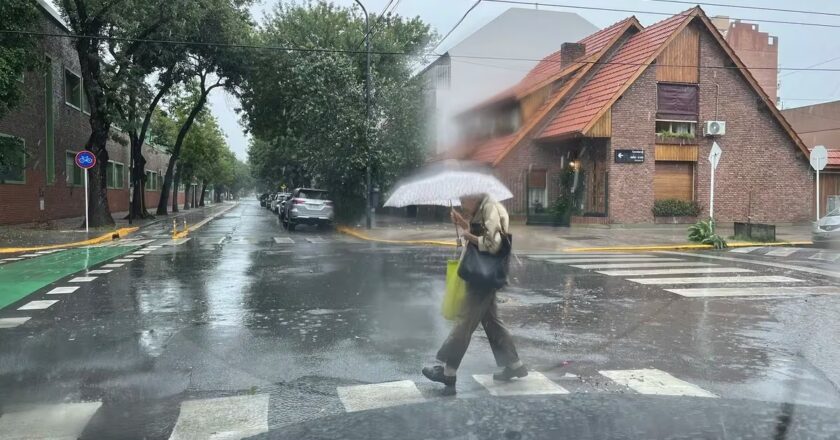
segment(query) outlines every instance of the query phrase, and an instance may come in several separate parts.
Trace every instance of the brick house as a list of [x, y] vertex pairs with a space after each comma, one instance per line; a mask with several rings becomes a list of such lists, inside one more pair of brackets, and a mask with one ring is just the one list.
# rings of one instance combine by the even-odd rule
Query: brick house
[[[84, 215], [83, 173], [73, 162], [74, 154], [82, 149], [90, 134], [89, 114], [83, 89], [78, 57], [70, 38], [44, 37], [40, 44], [45, 60], [43, 70], [25, 72], [21, 81], [24, 95], [21, 103], [0, 120], [0, 137], [9, 138], [19, 145], [21, 165], [0, 170], [0, 224], [31, 223]], [[128, 211], [130, 154], [126, 135], [125, 143], [108, 140], [109, 163], [96, 166], [107, 166], [109, 207], [112, 212]], [[169, 158], [161, 147], [144, 145], [144, 154], [149, 181], [146, 192], [146, 206], [154, 207], [159, 199], [162, 180]], [[48, 34], [70, 33], [57, 14], [49, 5], [39, 0], [38, 6], [42, 16], [41, 31]]]
[[783, 114], [809, 149], [822, 144], [828, 151], [828, 159], [826, 167], [820, 174], [821, 188], [820, 215], [824, 215], [831, 208], [840, 207], [840, 101], [833, 101], [824, 103], [782, 110]]
[[[809, 151], [700, 7], [696, 7], [645, 28], [632, 16], [574, 43], [563, 43], [560, 50], [545, 58], [517, 84], [458, 116], [470, 137], [443, 157], [486, 162], [515, 195], [505, 204], [512, 213], [536, 219], [570, 185], [580, 214], [572, 218], [573, 223], [627, 224], [655, 222], [652, 210], [655, 200], [676, 199], [698, 202], [704, 209], [700, 216], [708, 215], [711, 167], [707, 159], [714, 141], [724, 150], [716, 173], [715, 216], [719, 221], [743, 221], [789, 223], [811, 219], [813, 179], [807, 156]], [[725, 121], [725, 135], [706, 134], [706, 121]], [[625, 150], [633, 150], [637, 163], [624, 163]]]

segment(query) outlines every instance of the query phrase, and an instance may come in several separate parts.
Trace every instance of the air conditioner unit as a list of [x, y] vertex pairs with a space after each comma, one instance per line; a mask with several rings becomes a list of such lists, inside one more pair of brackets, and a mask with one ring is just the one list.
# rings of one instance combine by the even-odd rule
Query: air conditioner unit
[[705, 121], [704, 134], [706, 136], [717, 136], [724, 135], [726, 131], [726, 121]]

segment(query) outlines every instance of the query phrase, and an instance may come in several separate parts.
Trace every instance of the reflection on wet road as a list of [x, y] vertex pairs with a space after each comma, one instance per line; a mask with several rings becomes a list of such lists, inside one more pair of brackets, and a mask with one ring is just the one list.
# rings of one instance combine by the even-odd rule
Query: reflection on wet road
[[[347, 413], [444, 399], [438, 387], [423, 380], [419, 368], [431, 362], [450, 325], [439, 316], [445, 260], [452, 257], [452, 249], [371, 244], [330, 232], [306, 228], [290, 234], [282, 230], [275, 215], [247, 200], [176, 246], [164, 238], [147, 237], [137, 252], [103, 263], [113, 265], [88, 282], [69, 283], [69, 278], [87, 276], [83, 271], [46, 287], [0, 312], [0, 439], [20, 436], [106, 438], [201, 438], [222, 431], [241, 439], [287, 426]], [[501, 316], [510, 325], [522, 357], [534, 374], [514, 385], [498, 385], [487, 379], [495, 366], [483, 332], [477, 332], [459, 372], [458, 397], [541, 396], [573, 402], [575, 397], [591, 394], [657, 395], [783, 402], [840, 408], [840, 352], [833, 341], [840, 332], [840, 288], [836, 279], [782, 268], [700, 258], [694, 255], [632, 254], [540, 255], [525, 255], [512, 269], [512, 285], [499, 295]], [[42, 310], [23, 312], [18, 307], [56, 297], [56, 303]], [[79, 287], [67, 293], [47, 293], [71, 284]], [[34, 423], [46, 417], [55, 423]]]

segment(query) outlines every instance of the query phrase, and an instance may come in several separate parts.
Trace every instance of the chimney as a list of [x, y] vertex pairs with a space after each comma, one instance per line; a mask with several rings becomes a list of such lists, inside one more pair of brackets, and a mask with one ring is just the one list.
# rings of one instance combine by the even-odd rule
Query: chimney
[[561, 51], [561, 67], [565, 68], [572, 64], [575, 61], [581, 58], [585, 55], [585, 45], [580, 43], [565, 42], [562, 43], [560, 53]]

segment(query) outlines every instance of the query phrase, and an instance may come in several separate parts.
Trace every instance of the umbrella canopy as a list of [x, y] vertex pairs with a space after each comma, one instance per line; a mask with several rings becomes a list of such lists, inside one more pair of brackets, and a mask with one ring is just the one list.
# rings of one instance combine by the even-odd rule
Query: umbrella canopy
[[492, 175], [476, 171], [446, 169], [438, 172], [425, 174], [402, 183], [396, 188], [385, 203], [385, 207], [401, 207], [413, 205], [459, 206], [459, 197], [481, 194], [486, 194], [498, 201], [509, 199], [514, 196], [505, 185]]

